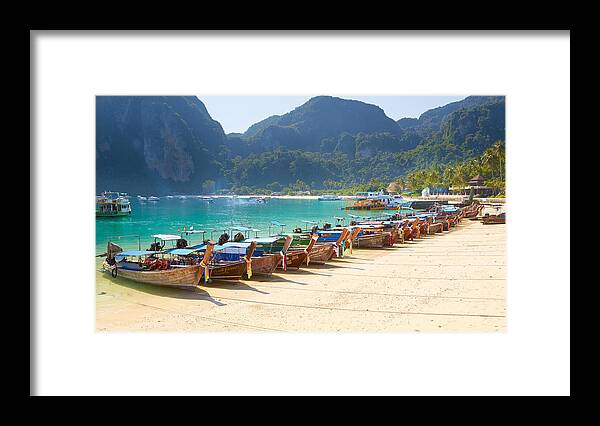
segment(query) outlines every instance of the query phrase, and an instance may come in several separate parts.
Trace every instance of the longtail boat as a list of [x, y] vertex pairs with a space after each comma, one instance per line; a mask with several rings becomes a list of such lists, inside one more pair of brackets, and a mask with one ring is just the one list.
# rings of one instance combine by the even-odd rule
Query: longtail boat
[[363, 199], [358, 201], [352, 205], [344, 207], [345, 210], [384, 210], [388, 207], [383, 201], [376, 199]]
[[164, 286], [177, 287], [194, 287], [198, 285], [204, 273], [201, 266], [207, 262], [211, 255], [213, 249], [207, 250], [202, 262], [190, 264], [174, 264], [166, 259], [157, 257], [164, 251], [137, 250], [129, 251], [123, 251], [120, 246], [109, 242], [107, 249], [107, 256], [102, 265], [103, 272], [110, 273], [114, 279], [118, 276], [142, 283]]
[[310, 261], [317, 263], [324, 263], [330, 260], [334, 257], [343, 257], [345, 245], [350, 232], [347, 228], [344, 228], [335, 242], [326, 241], [322, 242], [318, 242], [314, 245], [310, 255]]
[[278, 246], [279, 236], [251, 238], [244, 240], [245, 243], [252, 242], [257, 244], [257, 251], [266, 255], [277, 255], [280, 260], [276, 265], [275, 268], [280, 268], [286, 271], [291, 260], [293, 266], [299, 267], [299, 263], [303, 260], [298, 261], [298, 258], [302, 258], [303, 250], [289, 250], [292, 242], [292, 235], [287, 235], [284, 240], [283, 246]]
[[357, 238], [355, 244], [356, 248], [383, 248], [385, 245], [385, 238], [383, 234], [372, 234], [370, 235], [364, 235]]
[[318, 235], [313, 235], [310, 242], [306, 248], [297, 248], [289, 247], [284, 253], [286, 260], [286, 267], [294, 267], [299, 268], [306, 262], [307, 266], [310, 262], [310, 255], [313, 248], [318, 238]]
[[501, 213], [497, 215], [487, 215], [482, 218], [481, 222], [484, 224], [505, 224], [506, 222], [506, 213]]
[[[355, 248], [381, 248], [390, 244], [392, 240], [391, 233], [383, 231], [383, 227], [379, 226], [366, 225], [363, 229], [362, 225], [358, 232], [351, 241], [352, 241]], [[336, 227], [336, 228], [325, 229], [317, 231], [321, 240], [333, 242], [338, 239], [345, 228]], [[354, 230], [355, 226], [349, 226], [348, 229], [351, 233]]]
[[319, 236], [315, 234], [312, 237], [309, 243], [306, 247], [291, 247], [292, 238], [291, 234], [286, 237], [283, 247], [276, 244], [279, 240], [279, 237], [251, 238], [245, 241], [252, 241], [260, 243], [258, 244], [259, 250], [262, 250], [267, 253], [280, 253], [282, 256], [282, 261], [277, 266], [285, 271], [289, 267], [294, 267], [299, 268], [305, 261], [308, 265], [312, 257], [312, 251]]
[[361, 236], [359, 234], [357, 248], [366, 247], [379, 247], [379, 240], [381, 240], [381, 247], [388, 247], [392, 246], [395, 241], [394, 237], [391, 231], [386, 231], [384, 226], [379, 224], [361, 224]]
[[[267, 253], [260, 249], [256, 241], [245, 241], [241, 242], [227, 242], [221, 245], [215, 247], [213, 256], [209, 265], [210, 278], [219, 279], [231, 279], [240, 278], [245, 275], [249, 280], [254, 275], [271, 275], [283, 260], [282, 254], [278, 253]], [[208, 248], [204, 244], [196, 247], [192, 247], [192, 250], [202, 251]]]
[[[310, 255], [310, 262], [323, 263], [329, 260], [336, 255], [336, 245], [344, 240], [342, 231], [336, 231], [331, 234], [326, 234], [328, 238], [322, 238], [322, 235], [317, 231], [318, 238], [312, 247]], [[291, 236], [291, 243], [289, 248], [293, 250], [300, 249], [307, 249], [315, 235], [307, 230], [302, 232], [297, 232], [286, 234], [279, 234], [272, 237], [277, 238], [267, 249], [271, 252], [282, 251], [287, 238]], [[307, 224], [313, 225], [313, 230], [316, 230], [317, 222], [309, 221], [301, 221]], [[244, 241], [250, 241], [251, 239]], [[260, 239], [254, 239], [258, 241]]]
[[464, 208], [463, 207], [464, 216], [465, 218], [477, 220], [477, 216], [478, 217], [485, 206], [481, 204], [472, 204]]
[[282, 261], [283, 256], [279, 253], [266, 253], [259, 249], [256, 241], [247, 242], [228, 242], [223, 245], [223, 249], [214, 255], [218, 258], [222, 252], [223, 260], [229, 261], [238, 259], [246, 261], [246, 273], [249, 279], [253, 274], [262, 275], [271, 275]]
[[[170, 249], [165, 252], [172, 256], [175, 256], [173, 263], [178, 262], [181, 264], [195, 263], [199, 262], [200, 267], [205, 283], [210, 283], [213, 279], [222, 280], [240, 279], [247, 271], [248, 263], [246, 259], [241, 259], [240, 256], [227, 256], [227, 247], [222, 245], [217, 245], [212, 240], [207, 243], [187, 248], [182, 248]], [[247, 248], [247, 253], [251, 256], [256, 246]]]

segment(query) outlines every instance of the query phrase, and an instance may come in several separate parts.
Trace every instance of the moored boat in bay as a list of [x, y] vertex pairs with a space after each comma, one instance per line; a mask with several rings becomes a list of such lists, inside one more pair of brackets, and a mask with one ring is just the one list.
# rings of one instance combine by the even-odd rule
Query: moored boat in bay
[[130, 202], [126, 194], [117, 192], [105, 191], [102, 194], [96, 197], [96, 217], [122, 217], [131, 215], [132, 211]]

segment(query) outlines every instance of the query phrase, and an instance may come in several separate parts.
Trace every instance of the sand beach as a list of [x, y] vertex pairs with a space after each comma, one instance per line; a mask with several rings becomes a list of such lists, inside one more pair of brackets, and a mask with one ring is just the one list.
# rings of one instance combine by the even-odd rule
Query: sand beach
[[102, 273], [97, 262], [96, 283], [96, 328], [98, 332], [121, 331], [214, 331], [323, 332], [406, 331], [410, 332], [477, 331], [503, 332], [506, 328], [506, 300], [505, 296], [506, 260], [505, 224], [485, 225], [464, 218], [457, 227], [445, 232], [384, 249], [355, 249], [345, 257], [322, 265], [313, 265], [294, 271], [232, 282], [216, 282], [191, 290], [165, 288], [142, 284]]

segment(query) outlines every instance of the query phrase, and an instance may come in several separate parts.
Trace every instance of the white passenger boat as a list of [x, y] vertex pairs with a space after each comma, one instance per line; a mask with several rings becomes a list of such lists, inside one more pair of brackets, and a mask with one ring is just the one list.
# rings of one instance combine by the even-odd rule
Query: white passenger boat
[[132, 213], [130, 202], [122, 193], [106, 191], [96, 197], [96, 217], [113, 217], [128, 216]]
[[406, 205], [405, 201], [400, 195], [393, 196], [383, 193], [383, 190], [378, 192], [359, 192], [355, 194], [355, 199], [360, 200], [376, 200], [382, 203], [386, 208], [391, 209], [396, 209], [402, 206]]
[[321, 201], [337, 201], [342, 200], [342, 198], [336, 195], [329, 194], [325, 194], [325, 195], [319, 197], [318, 200]]

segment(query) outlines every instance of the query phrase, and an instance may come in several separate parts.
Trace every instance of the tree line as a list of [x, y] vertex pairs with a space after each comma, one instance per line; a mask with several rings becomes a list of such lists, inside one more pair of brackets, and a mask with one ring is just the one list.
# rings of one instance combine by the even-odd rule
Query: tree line
[[[298, 179], [291, 183], [283, 184], [276, 181], [263, 185], [254, 185], [234, 184], [228, 189], [232, 192], [240, 195], [255, 194], [262, 194], [267, 195], [272, 193], [293, 194], [300, 192], [308, 191], [316, 195], [327, 193], [342, 195], [352, 195], [359, 192], [386, 190], [391, 182], [397, 192], [418, 192], [427, 187], [432, 188], [464, 188], [472, 177], [479, 175], [486, 177], [486, 185], [497, 189], [498, 194], [505, 194], [505, 141], [499, 140], [486, 149], [481, 156], [466, 160], [443, 164], [438, 163], [424, 167], [419, 167], [394, 179], [389, 179], [365, 176], [363, 184], [347, 180], [325, 179], [319, 184]], [[211, 180], [204, 183], [202, 189], [204, 193], [213, 193], [215, 189], [215, 182]], [[265, 174], [268, 174], [269, 167], [265, 165]]]

